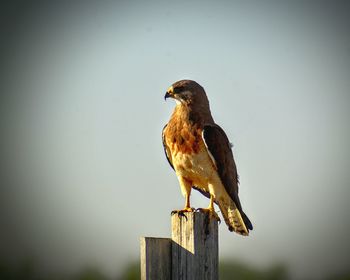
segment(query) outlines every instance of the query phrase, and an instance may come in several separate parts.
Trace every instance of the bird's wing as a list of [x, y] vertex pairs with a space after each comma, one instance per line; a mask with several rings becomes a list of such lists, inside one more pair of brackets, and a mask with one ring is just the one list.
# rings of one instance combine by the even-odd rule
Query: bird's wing
[[171, 155], [170, 151], [167, 145], [166, 146], [165, 135], [165, 130], [167, 126], [166, 124], [163, 128], [162, 133], [162, 141], [164, 150], [167, 160], [171, 167], [175, 170], [173, 164], [172, 165]]
[[216, 166], [218, 174], [227, 192], [232, 199], [235, 203], [240, 212], [242, 209], [238, 195], [238, 176], [236, 166], [231, 148], [231, 145], [223, 129], [219, 126], [215, 124], [209, 124], [204, 126], [202, 136], [208, 152], [213, 161]]

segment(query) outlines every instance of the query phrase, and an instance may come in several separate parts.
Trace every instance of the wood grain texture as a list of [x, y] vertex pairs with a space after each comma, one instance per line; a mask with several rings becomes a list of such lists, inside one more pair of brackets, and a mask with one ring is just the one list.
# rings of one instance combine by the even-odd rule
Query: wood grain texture
[[172, 247], [171, 244], [172, 242], [170, 238], [161, 238], [145, 237], [141, 237], [140, 241], [141, 255], [141, 280], [150, 280], [167, 279], [171, 279], [171, 265], [172, 261], [171, 251]]
[[216, 220], [212, 219], [210, 220], [207, 214], [200, 212], [195, 212], [193, 213], [185, 213], [185, 216], [172, 215], [172, 280], [193, 280], [197, 279], [206, 280], [218, 280], [218, 224]]

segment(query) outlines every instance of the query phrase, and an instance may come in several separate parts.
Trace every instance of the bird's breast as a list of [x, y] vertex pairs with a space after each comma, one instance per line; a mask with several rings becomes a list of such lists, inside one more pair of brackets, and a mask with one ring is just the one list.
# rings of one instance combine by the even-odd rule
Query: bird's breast
[[197, 183], [197, 185], [207, 184], [205, 183], [212, 175], [215, 170], [213, 163], [208, 153], [202, 137], [202, 129], [200, 125], [189, 120], [186, 116], [186, 114], [174, 114], [168, 124], [165, 131], [165, 141], [169, 151], [172, 163], [177, 174]]

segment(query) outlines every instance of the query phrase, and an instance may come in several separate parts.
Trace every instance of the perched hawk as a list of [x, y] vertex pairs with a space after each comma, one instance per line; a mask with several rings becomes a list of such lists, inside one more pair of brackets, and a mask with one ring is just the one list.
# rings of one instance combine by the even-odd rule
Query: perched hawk
[[164, 128], [162, 134], [163, 142], [165, 153], [170, 165], [175, 171], [179, 181], [182, 193], [186, 200], [184, 209], [173, 212], [182, 213], [195, 211], [190, 205], [190, 197], [191, 189], [194, 188], [210, 199], [210, 203], [208, 208], [198, 210], [208, 212], [213, 217], [220, 219], [215, 212], [213, 203], [215, 202], [220, 208], [225, 221], [230, 231], [234, 231], [239, 234], [244, 235], [248, 235], [249, 231], [253, 229], [252, 225], [250, 221], [243, 211], [238, 195], [238, 177], [236, 167], [231, 149], [231, 145], [223, 129], [216, 124], [211, 115], [208, 99], [204, 90], [199, 84], [194, 81], [188, 80], [182, 80], [173, 84], [167, 91], [165, 95], [165, 99], [170, 97], [176, 100], [176, 107], [168, 123]]

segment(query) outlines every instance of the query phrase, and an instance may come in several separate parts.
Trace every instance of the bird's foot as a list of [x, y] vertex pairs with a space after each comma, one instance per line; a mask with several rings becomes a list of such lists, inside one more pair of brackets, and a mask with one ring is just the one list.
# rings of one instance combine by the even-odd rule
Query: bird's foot
[[190, 207], [186, 207], [186, 208], [179, 210], [173, 210], [171, 213], [171, 215], [177, 214], [179, 216], [186, 217], [185, 214], [186, 213], [190, 212], [194, 212], [195, 210], [195, 209]]
[[210, 219], [214, 219], [218, 221], [220, 224], [221, 222], [221, 220], [218, 215], [215, 211], [214, 208], [199, 208], [197, 209], [196, 210], [196, 211], [201, 212], [207, 214], [208, 214]]

